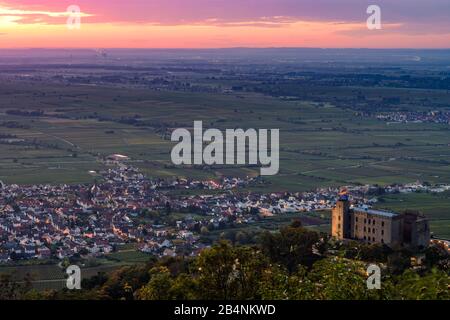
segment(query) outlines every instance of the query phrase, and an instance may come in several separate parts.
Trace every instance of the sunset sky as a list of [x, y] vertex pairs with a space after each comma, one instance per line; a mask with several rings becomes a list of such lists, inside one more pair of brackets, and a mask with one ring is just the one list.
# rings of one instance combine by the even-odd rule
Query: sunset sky
[[[210, 48], [233, 47], [356, 47], [379, 48], [450, 48], [450, 0], [378, 0], [374, 1], [360, 0], [0, 0], [0, 48], [27, 48], [31, 47], [86, 48]], [[378, 4], [382, 11], [382, 30], [368, 30], [366, 26], [367, 15], [366, 10], [369, 4]], [[82, 10], [81, 29], [69, 30], [66, 25], [68, 17], [66, 11], [69, 5], [78, 5]]]

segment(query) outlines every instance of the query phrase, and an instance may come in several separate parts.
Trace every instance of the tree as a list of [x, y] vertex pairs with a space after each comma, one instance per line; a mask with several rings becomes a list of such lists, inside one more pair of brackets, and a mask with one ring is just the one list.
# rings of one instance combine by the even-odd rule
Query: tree
[[106, 297], [117, 300], [121, 299], [132, 300], [134, 291], [140, 288], [148, 282], [150, 277], [148, 270], [146, 266], [132, 266], [128, 267], [123, 267], [120, 269], [115, 271], [110, 275], [108, 279], [100, 289], [100, 295]]
[[281, 229], [279, 233], [271, 233], [267, 232], [262, 236], [261, 245], [264, 253], [275, 263], [280, 263], [287, 268], [288, 272], [294, 272], [300, 264], [310, 266], [318, 257], [313, 254], [313, 247], [319, 240], [319, 236], [316, 232], [308, 230], [302, 227], [297, 227], [289, 226]]
[[364, 261], [375, 262], [386, 262], [388, 258], [388, 255], [392, 253], [392, 249], [390, 249], [387, 245], [377, 244], [361, 244], [358, 257], [362, 260]]
[[329, 257], [315, 263], [312, 269], [308, 274], [308, 278], [314, 285], [313, 299], [328, 300], [348, 300], [371, 299], [381, 299], [387, 290], [382, 289], [380, 290], [367, 290], [367, 282], [366, 266], [363, 262], [339, 257]]
[[11, 275], [7, 274], [0, 274], [0, 300], [17, 300], [22, 299], [27, 291], [31, 290], [32, 286], [31, 282], [32, 280], [31, 276], [28, 273], [25, 277], [23, 283], [19, 283], [14, 280]]
[[202, 290], [202, 299], [258, 299], [258, 287], [263, 271], [268, 265], [268, 261], [259, 250], [248, 247], [233, 247], [227, 242], [223, 241], [209, 249], [203, 251], [196, 260], [194, 265], [198, 279], [199, 286]]
[[400, 274], [402, 273], [411, 266], [411, 254], [405, 251], [397, 251], [388, 256], [387, 265], [390, 272], [391, 273], [395, 275], [396, 274]]
[[97, 275], [94, 276], [88, 279], [84, 279], [83, 278], [81, 287], [84, 289], [92, 289], [97, 288], [105, 284], [108, 279], [108, 277], [105, 272], [98, 272]]
[[198, 283], [196, 279], [186, 273], [182, 273], [174, 280], [170, 289], [170, 295], [171, 299], [180, 300], [190, 300], [197, 299], [202, 296], [198, 294], [201, 292], [201, 288], [198, 287]]
[[432, 271], [422, 276], [411, 270], [406, 271], [402, 275], [395, 279], [395, 287], [392, 293], [392, 299], [403, 300], [438, 300], [436, 299], [446, 300], [450, 300], [450, 289], [449, 291], [450, 277], [446, 272], [433, 269]]
[[259, 292], [262, 299], [269, 300], [299, 300], [314, 299], [314, 284], [306, 277], [307, 273], [305, 267], [299, 266], [298, 271], [294, 274], [289, 274], [286, 269], [278, 265], [273, 265], [264, 271], [259, 287]]
[[172, 286], [173, 280], [169, 271], [166, 267], [155, 267], [150, 270], [150, 280], [147, 285], [146, 285], [140, 289], [135, 293], [135, 297], [140, 300], [168, 300], [171, 298], [170, 293], [170, 289]]
[[200, 230], [201, 235], [208, 235], [209, 233], [209, 231], [207, 227], [206, 226], [202, 226]]
[[433, 245], [426, 249], [425, 254], [425, 258], [426, 264], [428, 268], [437, 267], [445, 271], [445, 270], [449, 271], [450, 259], [450, 255], [447, 250], [446, 248], [441, 245]]
[[167, 215], [171, 213], [172, 211], [171, 207], [170, 202], [167, 201], [165, 205], [165, 212]]

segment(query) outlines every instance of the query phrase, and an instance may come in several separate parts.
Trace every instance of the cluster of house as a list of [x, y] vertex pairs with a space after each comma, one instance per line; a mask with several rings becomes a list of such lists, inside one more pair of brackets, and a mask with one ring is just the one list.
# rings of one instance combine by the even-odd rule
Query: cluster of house
[[207, 206], [213, 204], [205, 199], [198, 201], [169, 196], [170, 190], [177, 189], [227, 190], [247, 186], [255, 179], [225, 178], [218, 181], [199, 181], [186, 179], [164, 180], [160, 179], [152, 180], [147, 179], [135, 168], [116, 163], [115, 167], [101, 173], [103, 182], [95, 185], [35, 185], [29, 186], [7, 185], [0, 182], [0, 263], [11, 260], [65, 258], [76, 255], [89, 256], [96, 256], [110, 253], [119, 245], [129, 242], [136, 242], [142, 251], [160, 255], [195, 254], [204, 247], [198, 240], [201, 227], [211, 222], [213, 226], [218, 225], [223, 220], [206, 218], [202, 221], [196, 221], [188, 213], [171, 225], [164, 220], [160, 223], [155, 223], [158, 219], [145, 219], [145, 212], [161, 212], [167, 214], [167, 210], [180, 211], [208, 212]]
[[[257, 182], [257, 178], [253, 179], [227, 178], [216, 181], [174, 180], [148, 179], [135, 168], [120, 164], [101, 173], [103, 182], [92, 185], [38, 185], [24, 186], [0, 184], [0, 262], [25, 259], [62, 259], [76, 255], [87, 256], [97, 256], [110, 253], [119, 245], [131, 242], [138, 243], [139, 250], [161, 256], [186, 255], [195, 255], [206, 246], [199, 241], [202, 230], [225, 228], [231, 224], [251, 224], [266, 216], [295, 212], [307, 212], [331, 209], [335, 204], [340, 188], [323, 188], [312, 192], [263, 194], [240, 192], [239, 188]], [[347, 187], [354, 200], [369, 205], [376, 202], [376, 196], [369, 196], [380, 188], [372, 186]], [[383, 193], [426, 191], [438, 192], [448, 190], [450, 186], [430, 187], [418, 183], [409, 185], [384, 187]], [[171, 191], [171, 189], [210, 189], [224, 191], [190, 195]]]
[[375, 118], [385, 121], [397, 123], [410, 123], [408, 122], [417, 123], [433, 123], [450, 124], [450, 112], [440, 111], [418, 112], [397, 112], [391, 112], [379, 114]]

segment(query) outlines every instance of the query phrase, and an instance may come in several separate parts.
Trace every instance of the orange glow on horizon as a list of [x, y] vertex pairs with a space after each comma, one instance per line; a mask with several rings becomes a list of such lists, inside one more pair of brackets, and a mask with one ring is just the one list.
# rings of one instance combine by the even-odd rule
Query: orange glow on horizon
[[2, 24], [0, 19], [0, 47], [7, 48], [39, 47], [58, 48], [88, 48], [92, 47], [113, 48], [214, 48], [237, 47], [365, 47], [370, 48], [395, 47], [416, 47], [419, 41], [424, 47], [436, 48], [446, 47], [450, 40], [450, 35], [443, 37], [439, 35], [434, 36], [426, 35], [411, 36], [393, 33], [389, 34], [383, 33], [364, 36], [354, 36], [348, 33], [364, 29], [364, 25], [352, 24], [338, 24], [318, 22], [298, 22], [284, 27], [256, 27], [248, 26], [224, 27], [204, 25], [185, 25], [171, 26], [108, 24], [82, 24], [80, 30], [68, 30], [65, 25], [48, 25], [44, 24], [22, 25], [9, 21]]
[[131, 21], [123, 22], [93, 22], [88, 18], [97, 17], [95, 12], [82, 12], [81, 29], [69, 30], [66, 25], [67, 13], [62, 11], [19, 9], [0, 4], [0, 48], [146, 48], [216, 48], [239, 47], [307, 47], [342, 48], [448, 48], [450, 43], [450, 33], [429, 33], [405, 34], [401, 23], [385, 23], [382, 30], [371, 31], [366, 28], [365, 22], [307, 21], [288, 19], [284, 17], [274, 17], [256, 21], [221, 22], [217, 19], [209, 19], [200, 22], [180, 24], [139, 23]]

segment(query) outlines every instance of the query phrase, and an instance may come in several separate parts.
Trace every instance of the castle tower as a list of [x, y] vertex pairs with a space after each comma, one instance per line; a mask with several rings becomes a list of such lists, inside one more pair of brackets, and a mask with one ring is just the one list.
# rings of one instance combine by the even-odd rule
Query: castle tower
[[351, 222], [350, 203], [347, 195], [341, 195], [335, 206], [332, 210], [332, 236], [339, 239], [351, 238]]

